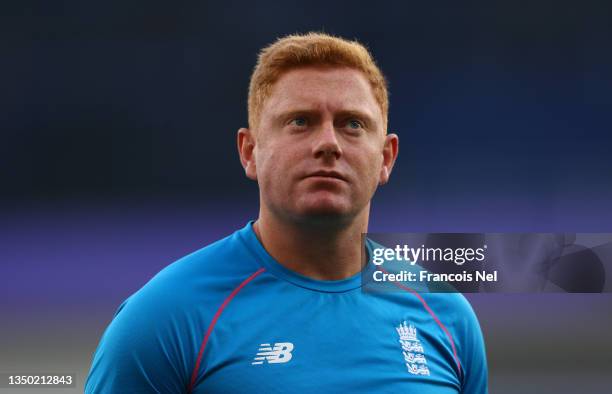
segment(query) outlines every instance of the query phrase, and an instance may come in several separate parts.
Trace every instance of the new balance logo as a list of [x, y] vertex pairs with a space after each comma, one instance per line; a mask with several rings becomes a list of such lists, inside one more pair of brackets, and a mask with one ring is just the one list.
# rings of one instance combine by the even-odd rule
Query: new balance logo
[[287, 342], [280, 343], [276, 343], [272, 346], [271, 344], [267, 343], [262, 343], [259, 348], [257, 353], [252, 363], [254, 365], [262, 364], [266, 361], [269, 363], [285, 363], [291, 360], [292, 356], [292, 352], [294, 348], [294, 344]]

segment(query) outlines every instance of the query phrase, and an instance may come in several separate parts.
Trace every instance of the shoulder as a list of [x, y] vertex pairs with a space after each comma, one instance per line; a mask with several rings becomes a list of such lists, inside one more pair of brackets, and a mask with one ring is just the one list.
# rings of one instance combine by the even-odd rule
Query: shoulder
[[121, 389], [148, 387], [151, 392], [181, 392], [189, 378], [202, 337], [217, 308], [234, 288], [257, 268], [255, 257], [250, 254], [239, 230], [233, 234], [209, 245], [171, 264], [156, 275], [141, 288], [129, 297], [119, 306], [111, 322], [105, 331], [95, 352], [87, 385], [87, 392], [109, 391]]
[[234, 273], [238, 273], [256, 267], [255, 257], [251, 250], [248, 237], [250, 229], [245, 228], [235, 232], [224, 238], [210, 244], [172, 263], [158, 273], [149, 283], [155, 283], [165, 280], [188, 279], [193, 279], [198, 277], [217, 274]]
[[463, 372], [463, 386], [466, 393], [482, 393], [487, 391], [487, 367], [485, 343], [478, 319], [471, 305], [464, 295], [460, 293], [431, 293], [423, 296], [430, 302], [432, 308], [438, 316], [439, 321], [445, 326], [456, 350]]
[[226, 295], [227, 291], [231, 291], [235, 286], [259, 268], [256, 258], [250, 250], [244, 233], [249, 229], [245, 228], [206, 246], [172, 263], [160, 271], [141, 288], [133, 294], [123, 303], [118, 312], [125, 307], [132, 305], [144, 310], [153, 309], [158, 313], [165, 311], [175, 311], [191, 307]]
[[176, 330], [200, 331], [205, 328], [219, 305], [243, 280], [258, 269], [256, 258], [249, 251], [244, 238], [245, 228], [188, 255], [171, 264], [163, 269], [138, 290], [128, 297], [117, 309], [105, 335], [116, 339], [129, 338], [138, 332], [146, 332], [152, 336], [173, 338]]
[[460, 336], [468, 331], [476, 330], [480, 333], [480, 328], [477, 317], [470, 303], [462, 293], [422, 293], [422, 296], [429, 305], [440, 321], [443, 324], [452, 332], [456, 333]]

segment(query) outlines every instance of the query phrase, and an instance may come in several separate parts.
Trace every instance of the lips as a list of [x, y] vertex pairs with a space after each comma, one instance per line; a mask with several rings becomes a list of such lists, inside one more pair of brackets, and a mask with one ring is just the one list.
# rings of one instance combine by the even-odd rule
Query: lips
[[306, 178], [311, 177], [321, 177], [337, 179], [347, 182], [347, 180], [343, 175], [338, 172], [334, 171], [329, 171], [321, 170], [319, 171], [313, 172], [306, 176]]

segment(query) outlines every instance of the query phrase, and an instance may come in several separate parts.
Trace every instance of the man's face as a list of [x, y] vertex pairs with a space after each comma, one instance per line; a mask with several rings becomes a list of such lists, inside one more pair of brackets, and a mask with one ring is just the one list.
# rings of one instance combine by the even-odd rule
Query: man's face
[[256, 130], [240, 130], [247, 133], [253, 144], [251, 160], [246, 165], [242, 146], [240, 154], [248, 176], [258, 181], [263, 205], [274, 214], [291, 219], [350, 219], [369, 207], [369, 202], [379, 184], [386, 183], [397, 153], [397, 136], [385, 134], [382, 114], [368, 81], [360, 71], [347, 68], [307, 67], [289, 71], [281, 76], [273, 86], [271, 94], [264, 103]]

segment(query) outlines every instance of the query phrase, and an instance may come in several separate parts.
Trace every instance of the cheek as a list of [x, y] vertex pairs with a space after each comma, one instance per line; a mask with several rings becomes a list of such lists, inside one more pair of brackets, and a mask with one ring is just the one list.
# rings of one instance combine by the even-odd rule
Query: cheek
[[363, 148], [355, 151], [352, 155], [355, 159], [354, 167], [356, 170], [358, 176], [365, 180], [371, 181], [372, 183], [377, 184], [383, 159], [381, 152], [373, 148], [365, 149]]
[[257, 159], [258, 177], [261, 184], [267, 186], [278, 187], [289, 179], [296, 162], [296, 155], [292, 152], [290, 147], [282, 146], [275, 145], [267, 145], [257, 151]]

